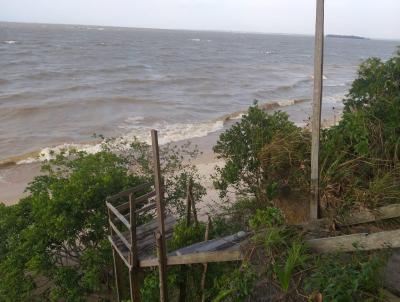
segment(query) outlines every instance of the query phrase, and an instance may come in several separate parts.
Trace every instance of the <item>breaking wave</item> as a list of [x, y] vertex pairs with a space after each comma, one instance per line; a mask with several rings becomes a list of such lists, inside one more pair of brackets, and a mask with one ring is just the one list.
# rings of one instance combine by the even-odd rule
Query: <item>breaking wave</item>
[[[204, 137], [212, 133], [222, 130], [227, 122], [240, 119], [246, 114], [246, 111], [237, 111], [232, 113], [228, 114], [209, 122], [187, 123], [176, 123], [160, 122], [145, 124], [152, 119], [139, 116], [133, 116], [128, 118], [118, 127], [124, 134], [115, 140], [115, 144], [120, 147], [125, 144], [127, 148], [131, 142], [136, 140], [151, 144], [150, 129], [162, 129], [159, 133], [159, 142], [161, 145], [197, 138]], [[32, 156], [32, 153], [27, 157], [22, 156], [14, 163], [19, 164], [27, 164], [36, 162], [49, 160], [62, 152], [68, 153], [73, 150], [83, 151], [89, 154], [93, 154], [102, 150], [102, 144], [97, 142], [83, 144], [75, 143], [67, 143], [52, 147], [46, 147], [36, 153], [36, 156]], [[303, 99], [293, 99], [289, 100], [281, 100], [260, 104], [259, 107], [267, 111], [307, 102], [309, 100]]]

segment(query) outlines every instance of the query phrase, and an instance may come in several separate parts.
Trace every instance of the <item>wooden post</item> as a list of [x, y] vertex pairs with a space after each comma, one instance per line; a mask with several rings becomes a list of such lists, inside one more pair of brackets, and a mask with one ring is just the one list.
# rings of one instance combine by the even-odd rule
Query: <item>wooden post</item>
[[160, 291], [160, 301], [164, 302], [168, 302], [167, 285], [167, 269], [166, 246], [165, 237], [164, 214], [164, 206], [162, 182], [161, 174], [159, 152], [158, 139], [157, 130], [151, 130], [152, 142], [153, 159], [154, 171], [154, 176], [156, 196], [157, 211], [158, 231], [156, 234], [156, 241], [158, 249], [159, 267]]
[[193, 213], [194, 223], [195, 221], [195, 226], [198, 226], [198, 222], [197, 211], [193, 194], [193, 180], [191, 179], [189, 180], [188, 191], [188, 198], [190, 198], [190, 201]]
[[[208, 263], [204, 263], [202, 276], [201, 281], [201, 287], [202, 295], [201, 302], [205, 302], [205, 290], [206, 276], [208, 268]], [[206, 227], [205, 236], [205, 241], [208, 241], [209, 237], [209, 234], [211, 226], [211, 219], [209, 215]]]
[[168, 300], [167, 289], [166, 270], [163, 268], [166, 268], [166, 259], [162, 255], [166, 253], [164, 252], [162, 246], [162, 236], [158, 230], [155, 234], [156, 245], [157, 249], [158, 263], [159, 268], [160, 294], [160, 302], [167, 302]]
[[189, 227], [191, 222], [191, 215], [192, 205], [191, 188], [191, 181], [189, 180], [187, 187], [187, 197], [186, 214], [186, 226]]
[[138, 255], [136, 235], [136, 204], [135, 199], [132, 193], [129, 194], [130, 214], [130, 232], [131, 242], [130, 259], [130, 263], [131, 267], [129, 272], [130, 284], [130, 293], [132, 302], [140, 302], [139, 279]]
[[[122, 262], [114, 247], [112, 247], [113, 262], [114, 272], [114, 276], [116, 284], [116, 291], [117, 301], [120, 302], [123, 300], [123, 296], [122, 277], [122, 268], [123, 270]], [[111, 226], [109, 226], [110, 232], [111, 237], [114, 237], [114, 233]], [[112, 217], [109, 208], [108, 211], [108, 216], [110, 222]]]
[[323, 64], [324, 42], [324, 0], [317, 0], [316, 17], [315, 47], [314, 60], [314, 78], [313, 101], [312, 132], [311, 161], [311, 191], [310, 214], [310, 219], [318, 219], [320, 215], [319, 202], [319, 159], [320, 137], [321, 116], [323, 81]]
[[[186, 267], [185, 266], [181, 266], [180, 270], [180, 274], [182, 277], [182, 279], [179, 286], [179, 294], [178, 301], [181, 302], [186, 302], [186, 299], [187, 295], [186, 291], [188, 276], [188, 271]], [[190, 179], [187, 185], [187, 194], [186, 215], [186, 227], [190, 227], [191, 222], [192, 200], [193, 200], [191, 187], [192, 185], [192, 180]]]

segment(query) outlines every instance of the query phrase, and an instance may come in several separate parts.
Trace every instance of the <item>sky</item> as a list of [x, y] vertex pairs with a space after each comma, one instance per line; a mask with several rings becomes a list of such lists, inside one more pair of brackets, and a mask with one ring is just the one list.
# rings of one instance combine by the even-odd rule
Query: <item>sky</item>
[[[73, 24], [154, 28], [233, 31], [300, 34], [314, 34], [315, 6], [316, 0], [0, 0], [0, 21]], [[400, 39], [400, 0], [325, 0], [326, 14], [326, 34], [344, 34], [365, 36], [370, 38], [393, 39]]]

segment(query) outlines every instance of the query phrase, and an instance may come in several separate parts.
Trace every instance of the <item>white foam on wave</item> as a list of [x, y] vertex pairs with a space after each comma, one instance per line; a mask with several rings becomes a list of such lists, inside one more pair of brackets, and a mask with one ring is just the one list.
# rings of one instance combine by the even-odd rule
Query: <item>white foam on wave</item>
[[18, 43], [18, 41], [10, 40], [4, 41], [5, 44], [14, 44]]
[[295, 105], [295, 101], [296, 102], [294, 99], [290, 99], [288, 100], [283, 100], [277, 101], [277, 103], [279, 106], [280, 107], [285, 107]]
[[339, 83], [337, 84], [324, 84], [324, 86], [329, 87], [344, 87], [348, 84], [344, 83]]
[[119, 127], [130, 131], [122, 137], [128, 141], [133, 141], [134, 137], [141, 141], [151, 144], [150, 129], [160, 129], [159, 136], [159, 144], [165, 144], [193, 138], [203, 137], [222, 129], [224, 125], [224, 121], [220, 120], [211, 122], [193, 123], [168, 123], [166, 122], [156, 123], [152, 125], [143, 125], [140, 123], [143, 119], [139, 117], [132, 117], [125, 120], [124, 124]]
[[59, 145], [55, 147], [47, 147], [42, 149], [39, 153], [38, 157], [31, 157], [21, 160], [16, 163], [17, 165], [22, 164], [28, 164], [36, 162], [47, 161], [53, 159], [58, 155], [64, 152], [66, 156], [73, 150], [85, 152], [89, 154], [94, 154], [100, 152], [102, 148], [101, 144], [86, 144], [64, 143], [66, 144]]
[[[159, 123], [147, 126], [142, 125], [141, 122], [144, 118], [140, 116], [135, 116], [126, 119], [123, 125], [120, 125], [119, 129], [124, 129], [126, 133], [112, 143], [119, 148], [129, 148], [129, 145], [136, 140], [150, 144], [151, 142], [150, 129], [160, 129], [159, 134], [159, 141], [160, 145], [171, 143], [193, 138], [203, 137], [213, 132], [223, 129], [224, 123], [221, 119], [214, 122], [192, 123], [177, 123], [169, 124], [165, 122]], [[102, 143], [92, 144], [64, 144], [52, 147], [43, 148], [39, 153], [39, 157], [31, 157], [18, 161], [17, 164], [30, 164], [30, 163], [46, 161], [53, 159], [59, 154], [64, 153], [67, 155], [73, 150], [79, 151], [83, 151], [89, 154], [94, 154], [100, 152], [102, 149]], [[112, 149], [113, 145], [110, 146]]]

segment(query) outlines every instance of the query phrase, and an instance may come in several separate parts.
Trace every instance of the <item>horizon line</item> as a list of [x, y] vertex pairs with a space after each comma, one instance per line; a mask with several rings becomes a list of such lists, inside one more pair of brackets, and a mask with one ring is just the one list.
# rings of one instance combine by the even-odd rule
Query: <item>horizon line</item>
[[[133, 26], [111, 25], [89, 24], [67, 23], [36, 22], [20, 21], [6, 21], [0, 20], [0, 23], [5, 23], [28, 24], [46, 25], [65, 26], [86, 26], [99, 27], [118, 28], [150, 30], [180, 31], [205, 32], [235, 33], [248, 34], [271, 35], [301, 36], [314, 37], [314, 34], [302, 33], [296, 33], [274, 32], [255, 31], [237, 30], [211, 29], [199, 29], [177, 28], [170, 28], [148, 27]], [[373, 40], [396, 41], [400, 41], [400, 38], [386, 38], [368, 37], [364, 37], [362, 34], [361, 37]], [[361, 36], [356, 34], [330, 33], [325, 33], [325, 36], [330, 35], [356, 36]]]

